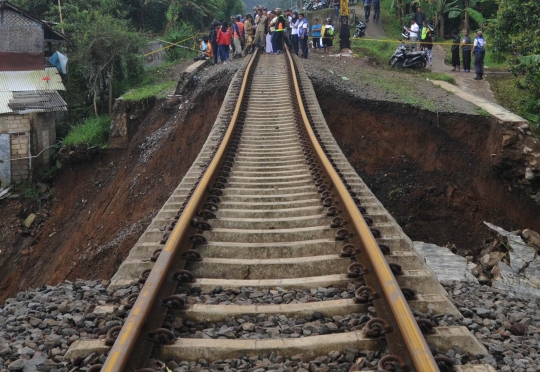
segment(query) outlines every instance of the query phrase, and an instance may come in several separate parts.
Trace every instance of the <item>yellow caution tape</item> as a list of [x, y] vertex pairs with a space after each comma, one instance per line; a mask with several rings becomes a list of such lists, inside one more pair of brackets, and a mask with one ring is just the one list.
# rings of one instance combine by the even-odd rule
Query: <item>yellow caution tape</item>
[[196, 33], [196, 34], [187, 38], [176, 43], [173, 43], [171, 44], [156, 50], [145, 54], [142, 56], [146, 57], [146, 56], [154, 54], [163, 50], [164, 50], [177, 46], [182, 43], [186, 41], [191, 39], [195, 39], [199, 33]]

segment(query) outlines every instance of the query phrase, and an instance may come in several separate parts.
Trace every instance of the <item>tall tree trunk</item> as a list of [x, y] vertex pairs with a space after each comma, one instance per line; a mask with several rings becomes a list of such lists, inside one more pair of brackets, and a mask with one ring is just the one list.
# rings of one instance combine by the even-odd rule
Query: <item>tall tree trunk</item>
[[98, 116], [97, 99], [97, 90], [95, 86], [94, 85], [94, 90], [93, 103], [95, 115]]
[[111, 63], [111, 68], [109, 80], [109, 116], [113, 117], [112, 116], [113, 112], [113, 85], [114, 63], [115, 62]]
[[464, 29], [469, 30], [469, 14], [467, 10], [469, 6], [469, 0], [463, 0], [464, 14]]
[[440, 1], [439, 16], [438, 14], [439, 22], [439, 34], [441, 38], [444, 38], [444, 33], [445, 27], [444, 29], [445, 24], [444, 11], [445, 1]]

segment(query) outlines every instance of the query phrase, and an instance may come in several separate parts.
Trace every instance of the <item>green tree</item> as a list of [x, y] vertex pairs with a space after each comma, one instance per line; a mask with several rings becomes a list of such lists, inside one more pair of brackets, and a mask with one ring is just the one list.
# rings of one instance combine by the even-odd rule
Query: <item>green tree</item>
[[497, 0], [499, 7], [496, 20], [488, 28], [492, 46], [491, 50], [502, 60], [509, 58], [509, 65], [513, 75], [524, 77], [517, 82], [519, 88], [530, 91], [536, 99], [529, 106], [528, 111], [534, 114], [540, 113], [540, 58], [536, 56], [540, 55], [540, 10], [537, 0]]

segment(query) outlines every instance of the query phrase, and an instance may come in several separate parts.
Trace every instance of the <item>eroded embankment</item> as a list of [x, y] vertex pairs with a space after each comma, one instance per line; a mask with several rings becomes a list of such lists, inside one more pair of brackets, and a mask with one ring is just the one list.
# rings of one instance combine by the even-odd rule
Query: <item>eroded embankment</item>
[[[529, 228], [540, 231], [540, 210], [534, 199], [537, 185], [524, 177], [526, 167], [538, 146], [538, 142], [525, 130], [522, 134], [515, 128], [509, 128], [488, 116], [453, 113], [435, 113], [399, 103], [364, 100], [350, 95], [343, 90], [329, 91], [329, 85], [320, 85], [313, 81], [318, 94], [321, 107], [332, 132], [349, 161], [412, 239], [435, 243], [440, 245], [455, 244], [462, 254], [480, 247], [488, 232], [481, 222], [489, 221], [509, 229], [518, 228]], [[516, 135], [515, 146], [502, 146], [504, 140], [508, 141], [509, 135]], [[527, 154], [520, 153], [524, 141], [534, 148]]]
[[198, 76], [198, 85], [183, 93], [182, 99], [172, 105], [163, 100], [156, 100], [146, 116], [134, 124], [136, 131], [130, 134], [130, 142], [126, 150], [109, 150], [98, 159], [66, 166], [52, 185], [56, 191], [56, 201], [52, 203], [50, 218], [32, 241], [30, 247], [16, 246], [9, 253], [12, 258], [0, 269], [0, 303], [21, 290], [46, 284], [54, 284], [67, 279], [83, 278], [87, 279], [110, 278], [127, 255], [134, 244], [186, 173], [202, 147], [216, 119], [229, 84], [239, 64], [231, 64], [207, 70]]

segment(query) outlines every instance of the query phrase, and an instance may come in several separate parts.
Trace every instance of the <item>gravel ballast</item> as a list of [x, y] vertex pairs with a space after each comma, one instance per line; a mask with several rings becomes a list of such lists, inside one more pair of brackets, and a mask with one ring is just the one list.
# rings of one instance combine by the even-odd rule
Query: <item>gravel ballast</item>
[[[110, 328], [121, 324], [127, 313], [121, 309], [113, 314], [97, 314], [93, 312], [96, 306], [107, 305], [119, 305], [122, 297], [129, 295], [136, 287], [129, 288], [110, 297], [106, 290], [107, 282], [78, 280], [74, 282], [67, 281], [56, 286], [46, 286], [20, 293], [0, 307], [0, 371], [51, 371], [68, 372], [72, 366], [63, 356], [71, 344], [78, 339], [104, 338]], [[415, 314], [420, 317], [428, 318], [438, 325], [463, 325], [470, 329], [489, 351], [490, 355], [469, 356], [457, 347], [444, 354], [458, 363], [490, 363], [497, 371], [536, 372], [540, 370], [540, 315], [538, 302], [520, 300], [503, 291], [472, 283], [443, 283], [456, 305], [465, 316], [462, 320], [447, 315]], [[374, 313], [352, 314], [348, 316], [327, 318], [316, 313], [301, 319], [281, 316], [269, 316], [262, 314], [258, 317], [243, 316], [213, 325], [216, 337], [262, 338], [291, 337], [286, 325], [302, 338], [325, 333], [325, 327], [332, 328], [332, 332], [349, 332]], [[335, 352], [313, 359], [297, 356], [286, 360], [278, 356], [243, 357], [224, 361], [191, 363], [178, 361], [170, 362], [173, 372], [190, 371], [221, 371], [225, 370], [264, 371], [276, 370], [311, 371], [348, 370], [358, 358], [365, 358], [369, 368], [377, 364], [379, 353], [351, 349], [342, 353]], [[230, 290], [216, 288], [211, 292], [201, 293], [208, 301], [226, 295], [215, 303], [241, 303], [252, 299], [253, 304], [265, 304], [265, 295], [271, 298], [277, 294], [269, 292], [260, 297], [237, 299], [238, 295], [226, 293]], [[304, 297], [316, 298], [321, 301], [340, 297], [342, 293], [353, 294], [357, 284], [351, 283], [350, 288], [337, 292], [331, 297], [322, 296], [325, 291], [318, 289], [299, 291], [289, 299], [293, 303], [309, 302]], [[205, 334], [204, 329], [188, 322], [187, 336]], [[258, 292], [246, 288], [239, 291], [246, 294]], [[216, 335], [225, 327], [235, 330]], [[97, 362], [98, 356], [91, 356], [82, 365], [93, 359]], [[432, 350], [436, 356], [442, 354], [437, 350]], [[195, 295], [189, 297], [196, 300], [201, 296]]]

